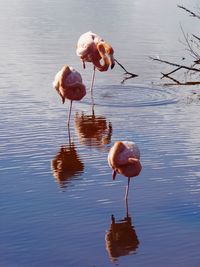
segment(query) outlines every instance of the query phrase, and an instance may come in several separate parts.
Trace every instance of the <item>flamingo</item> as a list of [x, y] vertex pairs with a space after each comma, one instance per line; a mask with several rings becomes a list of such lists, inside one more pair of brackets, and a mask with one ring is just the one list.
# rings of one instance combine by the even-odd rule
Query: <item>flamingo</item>
[[[93, 100], [93, 87], [95, 75], [95, 73], [96, 67], [100, 72], [107, 71], [110, 65], [111, 69], [113, 69], [115, 62], [113, 54], [114, 54], [114, 51], [112, 47], [98, 35], [90, 31], [88, 31], [80, 36], [77, 45], [76, 53], [80, 58], [82, 62], [83, 66], [84, 69], [85, 67], [85, 62], [90, 62], [94, 65], [91, 83], [90, 91], [92, 98], [92, 102]], [[101, 60], [103, 61], [101, 65]]]
[[126, 141], [117, 141], [110, 150], [108, 154], [108, 162], [109, 166], [113, 169], [113, 173], [112, 174], [113, 180], [115, 180], [117, 173], [122, 175], [126, 177], [128, 177], [128, 184], [126, 188], [125, 199], [127, 200], [128, 196], [130, 180], [131, 177], [134, 177], [139, 175], [141, 171], [142, 167], [140, 161], [140, 151], [138, 147], [134, 142]]
[[60, 96], [61, 96], [62, 102], [64, 105], [66, 99], [70, 100], [70, 108], [68, 118], [68, 129], [69, 127], [70, 119], [72, 106], [72, 102], [75, 100], [78, 101], [82, 99], [86, 94], [86, 90], [85, 86], [82, 82], [82, 78], [80, 73], [78, 72], [73, 68], [67, 65], [64, 65], [60, 71], [56, 74], [53, 84], [53, 86], [57, 91]]

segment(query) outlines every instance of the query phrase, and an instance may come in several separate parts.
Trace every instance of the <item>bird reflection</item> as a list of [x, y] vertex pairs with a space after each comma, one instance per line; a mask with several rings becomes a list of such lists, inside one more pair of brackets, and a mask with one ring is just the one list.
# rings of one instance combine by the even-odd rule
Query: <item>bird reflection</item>
[[92, 146], [100, 148], [104, 147], [111, 142], [112, 132], [112, 126], [111, 122], [107, 122], [106, 118], [103, 116], [97, 116], [93, 111], [92, 115], [86, 115], [82, 112], [81, 114], [77, 113], [75, 115], [75, 131], [78, 136], [79, 140], [80, 143], [90, 147]]
[[61, 146], [60, 150], [55, 157], [51, 162], [51, 166], [53, 174], [56, 179], [59, 183], [62, 188], [66, 187], [66, 185], [73, 179], [71, 178], [77, 177], [82, 174], [84, 169], [84, 165], [81, 161], [78, 155], [73, 142], [68, 146], [66, 145]]
[[[109, 257], [111, 261], [117, 261], [117, 259], [121, 256], [125, 256], [135, 252], [139, 246], [139, 241], [135, 230], [132, 224], [132, 220], [131, 216], [130, 216], [127, 211], [125, 218], [116, 221], [114, 215], [111, 216], [111, 221], [110, 228], [107, 232], [105, 236], [106, 245], [106, 249], [108, 253]], [[127, 202], [126, 203], [128, 206]]]

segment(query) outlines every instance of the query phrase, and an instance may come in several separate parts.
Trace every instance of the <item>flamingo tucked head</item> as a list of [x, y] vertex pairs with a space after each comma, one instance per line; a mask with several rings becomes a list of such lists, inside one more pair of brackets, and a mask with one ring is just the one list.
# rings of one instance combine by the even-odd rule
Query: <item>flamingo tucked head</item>
[[64, 104], [65, 100], [65, 99], [74, 100], [80, 100], [86, 95], [86, 91], [85, 86], [82, 82], [82, 78], [79, 72], [78, 72], [74, 69], [73, 68], [66, 65], [64, 65], [62, 69], [56, 74], [53, 84], [54, 88], [57, 90], [60, 95]]
[[111, 149], [108, 155], [108, 162], [110, 166], [113, 170], [113, 179], [115, 179], [117, 173], [124, 175], [122, 176], [131, 177], [138, 176], [142, 168], [140, 161], [140, 152], [138, 146], [133, 142], [121, 141], [117, 141]]
[[[99, 36], [96, 34], [89, 31], [80, 36], [79, 40], [78, 40], [76, 53], [79, 56], [83, 63], [83, 67], [85, 68], [85, 62], [92, 62], [96, 68], [100, 71], [107, 71], [110, 65], [112, 70], [115, 64], [114, 59], [114, 51], [112, 47]], [[101, 60], [103, 61], [101, 64]]]
[[[104, 58], [102, 57], [107, 57], [109, 63], [109, 67], [110, 65], [111, 69], [113, 69], [115, 65], [114, 56], [114, 51], [113, 49], [107, 42], [103, 41], [104, 42], [100, 42], [97, 46], [97, 48], [102, 59]], [[103, 47], [103, 51], [102, 49]]]

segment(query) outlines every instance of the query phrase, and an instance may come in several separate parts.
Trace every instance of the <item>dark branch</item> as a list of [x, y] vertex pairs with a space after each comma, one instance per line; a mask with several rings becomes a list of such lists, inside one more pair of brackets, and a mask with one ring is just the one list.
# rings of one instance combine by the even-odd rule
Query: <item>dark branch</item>
[[185, 86], [187, 85], [188, 86], [200, 85], [200, 81], [195, 81], [181, 82], [178, 81], [173, 79], [173, 78], [170, 77], [172, 81], [173, 80], [176, 82], [174, 83], [165, 83], [164, 86], [174, 86], [178, 85]]
[[165, 74], [164, 73], [160, 73], [164, 76], [161, 77], [162, 80], [163, 77], [171, 75], [171, 74], [176, 72], [177, 71], [181, 69], [181, 67], [179, 67], [175, 69], [170, 72]]
[[199, 19], [200, 19], [200, 16], [193, 12], [183, 6], [179, 5], [177, 5], [179, 8], [184, 10], [190, 14], [190, 15]]
[[[167, 61], [156, 58], [150, 57], [150, 59], [154, 60], [152, 61], [157, 61], [163, 63], [176, 67], [177, 67], [177, 70], [181, 68], [186, 69], [191, 71], [195, 71], [200, 72], [200, 69], [195, 68], [186, 66], [185, 65], [181, 65], [176, 63], [174, 63]], [[174, 70], [173, 72], [175, 72]]]
[[191, 35], [198, 40], [199, 41], [200, 41], [200, 37], [197, 36], [193, 34]]
[[169, 74], [160, 73], [163, 75], [161, 79], [164, 77], [168, 78], [173, 81], [176, 82], [174, 83], [180, 85], [181, 83], [177, 80], [174, 78], [170, 76], [169, 75]]
[[198, 53], [193, 49], [192, 44], [193, 43], [191, 39], [190, 41], [188, 35], [186, 35], [181, 25], [181, 30], [185, 40], [186, 44], [188, 48], [187, 50], [191, 53], [191, 55], [195, 57], [195, 59], [198, 59], [199, 57]]
[[138, 77], [138, 75], [130, 72], [126, 70], [124, 66], [117, 60], [115, 58], [115, 62], [125, 71], [124, 75], [130, 75], [128, 76], [127, 76], [123, 79], [121, 83], [123, 84], [126, 80], [133, 78]]

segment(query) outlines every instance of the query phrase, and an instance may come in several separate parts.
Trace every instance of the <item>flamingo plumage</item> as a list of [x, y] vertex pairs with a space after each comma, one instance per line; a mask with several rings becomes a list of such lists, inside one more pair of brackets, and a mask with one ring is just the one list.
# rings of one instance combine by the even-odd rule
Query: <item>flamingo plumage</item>
[[56, 75], [53, 83], [53, 87], [56, 89], [62, 100], [63, 105], [64, 104], [66, 99], [70, 100], [70, 109], [68, 119], [68, 126], [69, 128], [70, 116], [71, 116], [72, 102], [81, 100], [86, 94], [86, 89], [84, 83], [83, 85], [81, 74], [78, 72], [73, 68], [65, 64], [62, 68]]
[[142, 166], [140, 162], [140, 152], [139, 148], [134, 142], [126, 141], [117, 141], [110, 150], [108, 154], [108, 162], [109, 166], [113, 169], [113, 173], [112, 176], [114, 181], [115, 179], [117, 174], [120, 174], [126, 177], [128, 177], [128, 184], [126, 188], [125, 200], [126, 198], [127, 200], [129, 190], [130, 178], [134, 177], [139, 175], [142, 169]]
[[[97, 69], [102, 72], [108, 70], [109, 66], [113, 68], [115, 64], [114, 55], [114, 51], [111, 45], [109, 45], [106, 41], [96, 34], [90, 31], [88, 31], [80, 36], [79, 40], [78, 40], [76, 52], [77, 56], [79, 56], [83, 64], [83, 68], [85, 68], [85, 62], [90, 62], [92, 63], [94, 67], [92, 77], [91, 85], [90, 90], [92, 98], [93, 96], [93, 87], [95, 74], [95, 70]], [[101, 62], [102, 59], [102, 64]]]

